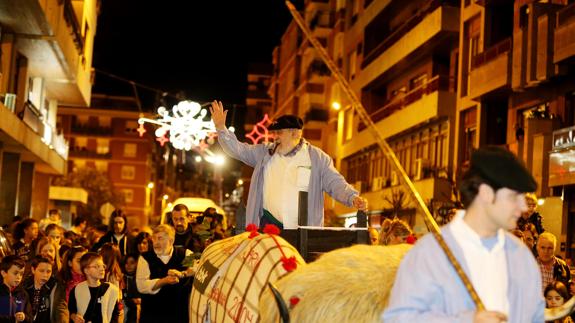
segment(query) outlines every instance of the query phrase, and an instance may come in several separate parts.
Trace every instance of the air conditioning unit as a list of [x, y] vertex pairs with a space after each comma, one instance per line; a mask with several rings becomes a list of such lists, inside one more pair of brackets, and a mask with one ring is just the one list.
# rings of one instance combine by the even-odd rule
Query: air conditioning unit
[[415, 173], [414, 180], [420, 180], [424, 179], [424, 173], [425, 169], [429, 167], [429, 161], [426, 159], [422, 158], [418, 158], [415, 162]]
[[392, 170], [391, 172], [390, 181], [391, 186], [399, 185], [399, 176], [395, 170]]
[[16, 94], [12, 93], [6, 93], [4, 99], [4, 105], [13, 112], [14, 112], [16, 103]]

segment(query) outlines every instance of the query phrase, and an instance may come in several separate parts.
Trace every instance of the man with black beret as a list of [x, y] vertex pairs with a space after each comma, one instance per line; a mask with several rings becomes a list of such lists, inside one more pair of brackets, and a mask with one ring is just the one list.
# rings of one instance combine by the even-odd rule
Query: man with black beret
[[527, 208], [525, 193], [536, 191], [537, 183], [521, 161], [505, 148], [497, 147], [483, 147], [473, 153], [469, 167], [461, 177], [458, 186], [465, 211], [455, 215], [452, 221], [441, 229], [441, 233], [447, 245], [459, 262], [484, 305], [486, 310], [478, 310], [457, 274], [433, 236], [429, 234], [421, 239], [407, 254], [399, 267], [388, 307], [381, 317], [386, 323], [401, 322], [506, 322], [514, 323], [543, 322], [545, 303], [542, 292], [539, 268], [530, 250], [507, 230], [515, 229], [517, 220]]
[[324, 204], [324, 191], [334, 199], [348, 206], [363, 210], [367, 210], [367, 203], [334, 167], [332, 159], [320, 149], [312, 145], [302, 138], [303, 121], [298, 116], [284, 115], [274, 120], [268, 128], [274, 138], [274, 143], [251, 145], [239, 142], [233, 133], [225, 128], [226, 113], [221, 102], [213, 101], [211, 108], [212, 119], [218, 132], [218, 141], [225, 152], [232, 157], [254, 167], [246, 209], [246, 223], [253, 223], [257, 225], [274, 224], [283, 229], [296, 229], [298, 225], [299, 192], [307, 192], [308, 226], [323, 226]]

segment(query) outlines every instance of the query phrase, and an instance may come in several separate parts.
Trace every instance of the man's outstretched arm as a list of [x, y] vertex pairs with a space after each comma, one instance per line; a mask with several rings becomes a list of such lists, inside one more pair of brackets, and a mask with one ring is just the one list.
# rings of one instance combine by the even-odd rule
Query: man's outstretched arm
[[227, 110], [223, 110], [223, 105], [221, 101], [213, 101], [211, 105], [210, 111], [212, 115], [212, 120], [218, 132], [218, 141], [224, 152], [233, 158], [239, 160], [252, 167], [254, 167], [262, 157], [265, 149], [262, 145], [250, 145], [246, 143], [239, 142], [234, 134], [227, 130], [225, 125], [227, 113]]

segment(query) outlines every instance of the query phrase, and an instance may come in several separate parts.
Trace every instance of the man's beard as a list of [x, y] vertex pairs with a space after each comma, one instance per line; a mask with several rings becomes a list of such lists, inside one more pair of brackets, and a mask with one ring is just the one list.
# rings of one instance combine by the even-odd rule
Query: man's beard
[[186, 230], [184, 226], [182, 225], [176, 225], [176, 227], [175, 228], [177, 233], [181, 233], [180, 234], [185, 232]]

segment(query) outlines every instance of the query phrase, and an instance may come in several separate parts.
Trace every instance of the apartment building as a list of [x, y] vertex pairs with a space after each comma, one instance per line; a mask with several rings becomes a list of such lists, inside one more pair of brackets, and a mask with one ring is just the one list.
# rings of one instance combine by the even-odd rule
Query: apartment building
[[486, 145], [504, 145], [521, 157], [539, 183], [538, 194], [541, 199], [539, 209], [544, 218], [544, 228], [556, 235], [560, 242], [559, 252], [570, 258], [574, 257], [573, 215], [575, 208], [575, 194], [572, 161], [572, 131], [575, 124], [575, 72], [573, 65], [575, 54], [575, 4], [571, 1], [510, 1], [463, 0], [461, 18], [459, 91], [457, 101], [457, 112], [456, 163], [460, 165], [468, 159], [470, 148]]
[[[435, 211], [450, 201], [452, 189], [451, 180], [454, 169], [453, 160], [453, 137], [455, 133], [455, 116], [457, 84], [456, 79], [458, 67], [459, 1], [375, 1], [332, 1], [332, 9], [336, 18], [330, 51], [373, 121], [392, 148], [423, 198]], [[370, 201], [370, 225], [379, 226], [385, 217], [398, 216], [406, 220], [419, 232], [426, 231], [421, 215], [417, 214], [414, 201], [399, 198], [402, 189], [398, 176], [379, 148], [370, 131], [358, 117], [337, 85], [333, 85], [330, 97], [342, 107], [338, 113], [336, 162], [342, 174]], [[334, 210], [338, 214], [352, 211], [337, 205]]]
[[[70, 145], [68, 165], [69, 173], [85, 167], [92, 167], [105, 173], [117, 191], [123, 193], [125, 205], [121, 208], [126, 212], [131, 227], [140, 227], [150, 224], [150, 218], [154, 215], [154, 201], [158, 198], [156, 192], [160, 185], [156, 181], [156, 172], [154, 159], [156, 146], [155, 137], [151, 135], [139, 136], [137, 119], [142, 116], [136, 101], [133, 97], [121, 97], [93, 94], [89, 109], [66, 106], [60, 106], [58, 113], [58, 123]], [[154, 129], [146, 127], [148, 134], [152, 134]]]
[[[328, 88], [330, 80], [330, 72], [313, 47], [303, 35], [296, 23], [292, 21], [287, 28], [281, 39], [280, 44], [273, 50], [272, 61], [274, 68], [268, 93], [272, 99], [272, 108], [273, 114], [269, 117], [275, 117], [285, 114], [292, 114], [301, 117], [305, 122], [304, 137], [313, 144], [326, 149], [330, 141], [329, 122], [331, 116], [331, 125], [335, 124], [334, 113], [329, 111]], [[305, 0], [304, 18], [316, 38], [326, 47], [332, 28], [333, 18], [331, 14], [329, 1], [317, 1]]]
[[32, 1], [0, 1], [0, 195], [0, 224], [10, 223], [15, 215], [30, 216], [39, 219], [46, 215], [49, 203], [50, 180], [53, 176], [65, 174], [68, 155], [68, 144], [62, 135], [56, 131], [56, 117], [59, 104], [78, 106], [87, 106], [90, 101], [92, 81], [92, 57], [99, 5], [98, 0], [52, 0]]

